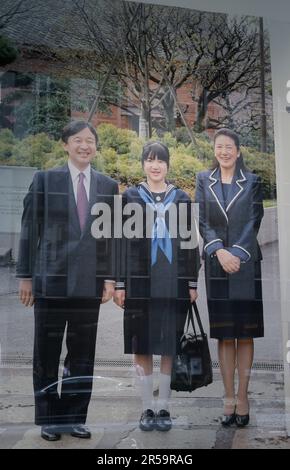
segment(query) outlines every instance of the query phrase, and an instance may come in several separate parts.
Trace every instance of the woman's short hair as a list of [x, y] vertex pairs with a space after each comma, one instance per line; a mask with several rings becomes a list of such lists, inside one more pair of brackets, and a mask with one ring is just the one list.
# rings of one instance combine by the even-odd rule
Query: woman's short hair
[[94, 136], [96, 141], [96, 146], [98, 142], [98, 136], [96, 131], [92, 124], [88, 122], [80, 120], [74, 120], [76, 121], [72, 121], [69, 123], [63, 128], [61, 138], [64, 143], [68, 143], [68, 138], [87, 128], [89, 129]]
[[159, 160], [165, 161], [167, 165], [168, 168], [169, 166], [169, 161], [170, 157], [168, 147], [164, 144], [163, 143], [158, 141], [153, 141], [155, 142], [149, 142], [144, 145], [141, 157], [142, 165], [143, 167], [144, 163], [148, 158], [150, 156]]

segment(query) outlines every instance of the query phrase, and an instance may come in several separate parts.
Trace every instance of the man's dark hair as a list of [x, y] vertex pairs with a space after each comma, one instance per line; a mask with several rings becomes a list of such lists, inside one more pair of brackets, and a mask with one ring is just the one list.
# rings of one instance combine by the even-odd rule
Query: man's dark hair
[[89, 123], [85, 121], [79, 120], [74, 120], [76, 121], [72, 121], [69, 123], [63, 128], [61, 138], [64, 143], [68, 143], [68, 138], [87, 128], [89, 129], [94, 136], [96, 141], [96, 144], [98, 144], [98, 136], [96, 131], [94, 127]]
[[144, 145], [141, 157], [142, 165], [144, 165], [144, 163], [148, 158], [150, 156], [154, 159], [165, 161], [167, 165], [168, 168], [169, 166], [169, 151], [166, 145], [158, 141], [153, 141], [155, 142], [149, 142]]

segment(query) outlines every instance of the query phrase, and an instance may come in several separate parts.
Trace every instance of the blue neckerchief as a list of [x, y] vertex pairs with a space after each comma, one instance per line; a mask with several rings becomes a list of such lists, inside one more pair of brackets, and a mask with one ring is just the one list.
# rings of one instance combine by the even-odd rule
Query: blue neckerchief
[[176, 193], [176, 189], [174, 189], [167, 195], [165, 197], [164, 201], [157, 204], [155, 202], [151, 195], [144, 190], [140, 185], [137, 189], [138, 189], [139, 194], [143, 201], [151, 207], [157, 214], [156, 219], [152, 228], [151, 239], [151, 267], [157, 262], [157, 257], [158, 245], [167, 258], [170, 263], [172, 263], [172, 244], [170, 234], [166, 226], [165, 218], [165, 214], [168, 209], [173, 201]]

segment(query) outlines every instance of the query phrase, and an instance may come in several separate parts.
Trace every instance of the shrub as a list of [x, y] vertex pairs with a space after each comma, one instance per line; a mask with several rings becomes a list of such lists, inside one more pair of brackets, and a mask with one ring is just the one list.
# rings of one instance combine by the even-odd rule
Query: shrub
[[196, 138], [198, 148], [199, 149], [194, 151], [198, 153], [198, 158], [203, 162], [206, 167], [210, 167], [212, 163], [214, 155], [213, 147], [213, 143], [201, 137]]
[[174, 130], [173, 135], [179, 145], [179, 143], [186, 144], [190, 144], [191, 142], [191, 140], [187, 130], [185, 127], [179, 127]]
[[203, 164], [195, 157], [188, 155], [184, 152], [183, 152], [178, 149], [173, 150], [171, 154], [170, 165], [170, 169], [169, 176], [175, 177], [190, 178], [195, 178], [196, 173], [203, 170], [204, 168]]
[[47, 164], [48, 156], [54, 155], [58, 146], [56, 141], [49, 138], [47, 134], [42, 133], [35, 135], [31, 135], [17, 142], [14, 148], [13, 155], [13, 164], [29, 166], [36, 167], [40, 169], [47, 168]]
[[134, 138], [138, 138], [136, 132], [130, 130], [124, 129], [120, 129], [115, 126], [111, 124], [100, 124], [97, 129], [98, 134], [101, 148], [105, 147], [114, 149], [119, 154], [123, 154], [129, 152], [131, 142]]
[[242, 151], [244, 158], [245, 163], [247, 167], [261, 177], [263, 188], [263, 197], [266, 199], [276, 199], [276, 183], [275, 162], [275, 158], [273, 154], [262, 153], [248, 148], [242, 148]]
[[[93, 167], [118, 180], [123, 187], [138, 183], [144, 178], [140, 158], [144, 140], [139, 138], [135, 132], [125, 129], [120, 129], [110, 124], [101, 124], [98, 128], [101, 147], [92, 163]], [[15, 138], [10, 130], [6, 129], [0, 131], [0, 163], [6, 165], [14, 165], [33, 166], [43, 170], [64, 164], [67, 160], [66, 152], [63, 150], [62, 143], [54, 140], [44, 133], [29, 136], [21, 140]], [[188, 192], [193, 196], [195, 187], [196, 173], [205, 169], [210, 168], [213, 156], [213, 146], [205, 136], [197, 136], [197, 148], [190, 143], [180, 141], [169, 133], [165, 133], [161, 140], [169, 146], [170, 154], [170, 170], [167, 178], [178, 186]], [[242, 150], [246, 165], [262, 178], [264, 194], [264, 198], [271, 199], [275, 198], [276, 190], [275, 165], [275, 159], [273, 154], [260, 153], [250, 147], [243, 147]], [[155, 132], [151, 140], [155, 140], [158, 138]]]
[[0, 130], [0, 159], [1, 163], [6, 165], [9, 164], [9, 161], [13, 154], [13, 151], [16, 140], [11, 130], [9, 129], [4, 129]]

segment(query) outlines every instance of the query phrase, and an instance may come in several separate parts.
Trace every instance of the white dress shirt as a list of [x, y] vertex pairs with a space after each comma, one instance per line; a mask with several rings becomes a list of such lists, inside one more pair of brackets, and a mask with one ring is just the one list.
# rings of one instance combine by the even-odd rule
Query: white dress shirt
[[[79, 174], [82, 173], [84, 174], [84, 180], [83, 180], [88, 200], [89, 201], [90, 190], [91, 174], [91, 166], [90, 164], [82, 171], [75, 167], [72, 162], [68, 158], [68, 165], [72, 181], [75, 200], [77, 205], [77, 188], [79, 180]], [[115, 280], [105, 280], [105, 282], [109, 282], [110, 283], [115, 284]]]
[[89, 201], [90, 190], [91, 172], [91, 166], [90, 164], [82, 171], [75, 167], [72, 162], [68, 158], [68, 165], [73, 185], [74, 196], [75, 198], [76, 204], [77, 202], [77, 188], [79, 180], [79, 174], [82, 173], [84, 174], [84, 180], [83, 180], [88, 200]]

